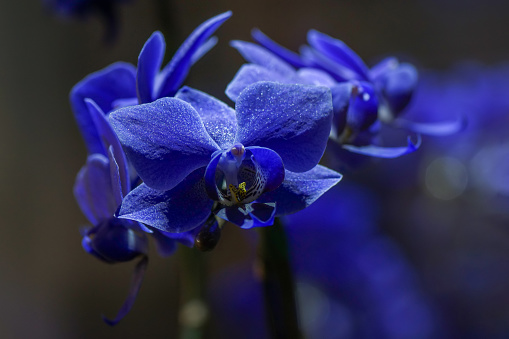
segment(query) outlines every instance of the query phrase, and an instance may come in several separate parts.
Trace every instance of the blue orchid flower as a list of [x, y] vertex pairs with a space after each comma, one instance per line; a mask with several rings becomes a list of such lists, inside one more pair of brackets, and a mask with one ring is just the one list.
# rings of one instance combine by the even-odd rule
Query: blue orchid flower
[[[462, 132], [445, 138], [436, 138], [428, 141], [426, 150], [419, 153], [419, 159], [413, 159], [413, 163], [426, 170], [426, 188], [434, 196], [440, 199], [453, 199], [457, 198], [468, 199], [468, 193], [475, 192], [482, 195], [487, 205], [494, 209], [500, 204], [501, 210], [505, 211], [505, 203], [499, 198], [509, 195], [508, 180], [504, 178], [507, 174], [508, 145], [505, 138], [509, 105], [508, 97], [504, 94], [509, 90], [508, 80], [509, 68], [506, 64], [490, 66], [469, 62], [456, 65], [447, 71], [436, 71], [429, 70], [423, 73], [414, 97], [414, 103], [407, 113], [408, 117], [421, 116], [425, 111], [430, 120], [439, 120], [446, 116], [452, 117], [462, 112], [468, 120], [468, 124]], [[416, 185], [415, 179], [406, 167], [408, 184]], [[379, 173], [395, 170], [388, 167]], [[457, 173], [453, 175], [445, 175], [456, 169]], [[386, 180], [385, 184], [390, 184], [390, 180]]]
[[377, 157], [392, 158], [415, 151], [420, 145], [409, 142], [408, 147], [383, 147], [377, 146], [379, 133], [381, 126], [378, 116], [379, 101], [374, 87], [371, 83], [354, 79], [346, 82], [338, 82], [323, 70], [317, 68], [305, 67], [296, 70], [285, 60], [261, 46], [252, 43], [240, 41], [232, 41], [232, 45], [252, 64], [243, 65], [227, 88], [226, 93], [232, 101], [236, 100], [239, 93], [248, 85], [257, 81], [275, 81], [283, 83], [289, 83], [310, 84], [330, 87], [333, 100], [334, 118], [330, 138], [345, 147], [348, 151]]
[[192, 230], [209, 218], [212, 209], [217, 216], [244, 228], [272, 225], [275, 216], [292, 213], [306, 207], [341, 179], [341, 175], [317, 164], [324, 152], [330, 130], [332, 108], [330, 91], [324, 87], [259, 82], [245, 88], [239, 96], [234, 110], [215, 98], [197, 90], [185, 87], [178, 92], [175, 98], [163, 98], [152, 103], [122, 108], [110, 114], [109, 119], [128, 157], [144, 182], [125, 197], [118, 217], [135, 220], [167, 232], [183, 232]]
[[98, 153], [88, 155], [86, 163], [77, 175], [74, 192], [77, 201], [82, 211], [93, 226], [83, 232], [82, 246], [89, 253], [101, 260], [108, 263], [117, 263], [130, 261], [138, 257], [142, 257], [135, 269], [129, 295], [114, 320], [104, 319], [108, 324], [113, 325], [122, 319], [129, 311], [133, 305], [142, 282], [144, 274], [148, 264], [148, 240], [146, 234], [150, 233], [155, 239], [160, 256], [168, 256], [174, 253], [176, 249], [176, 240], [190, 247], [194, 244], [194, 233], [186, 233], [174, 235], [151, 229], [134, 221], [127, 219], [120, 219], [115, 216], [124, 198], [131, 190], [129, 171], [125, 155], [117, 138], [102, 111], [91, 99], [86, 100], [90, 117], [94, 123], [97, 133], [103, 141], [104, 147], [108, 149], [108, 156]]
[[[464, 119], [456, 119], [444, 122], [420, 123], [403, 120], [399, 118], [408, 108], [418, 83], [418, 71], [412, 64], [401, 62], [395, 57], [387, 57], [371, 68], [368, 68], [361, 58], [343, 42], [315, 30], [309, 30], [307, 39], [310, 46], [304, 46], [301, 50], [302, 62], [309, 67], [316, 67], [325, 71], [339, 82], [356, 80], [370, 82], [375, 89], [380, 102], [378, 114], [379, 120], [387, 124], [392, 124], [398, 127], [403, 127], [416, 133], [441, 136], [453, 134], [463, 129], [465, 125]], [[274, 43], [275, 48], [270, 49], [266, 42], [270, 39], [258, 30], [253, 30], [253, 38], [276, 54], [281, 57], [285, 56], [284, 48]]]
[[217, 40], [211, 36], [219, 26], [231, 16], [231, 12], [225, 12], [206, 21], [195, 29], [179, 48], [172, 59], [165, 67], [161, 69], [165, 47], [163, 34], [157, 31], [152, 34], [145, 44], [140, 53], [137, 67], [131, 64], [123, 62], [117, 62], [97, 72], [90, 74], [74, 86], [70, 94], [71, 105], [79, 128], [82, 133], [85, 143], [90, 154], [97, 153], [107, 155], [107, 152], [97, 134], [93, 123], [90, 119], [85, 99], [91, 99], [107, 114], [120, 107], [150, 102], [160, 98], [174, 95], [182, 85], [192, 65], [214, 46]]
[[334, 78], [337, 82], [360, 81], [368, 82], [376, 89], [379, 100], [381, 120], [389, 122], [401, 113], [409, 103], [418, 82], [418, 73], [415, 67], [408, 63], [401, 63], [394, 57], [386, 58], [369, 70], [366, 65], [360, 57], [342, 41], [331, 37], [315, 30], [309, 30], [307, 37], [310, 46], [302, 46], [300, 57], [273, 42], [259, 30], [253, 30], [253, 38], [282, 59], [288, 62], [294, 61], [296, 58], [300, 58], [301, 67], [305, 66], [321, 69]]
[[[93, 154], [88, 156], [86, 164], [80, 171], [77, 176], [74, 188], [74, 193], [79, 206], [93, 227], [83, 232], [82, 246], [88, 252], [106, 263], [115, 263], [129, 261], [138, 257], [142, 257], [135, 269], [129, 295], [114, 320], [103, 319], [108, 323], [112, 325], [116, 323], [126, 315], [133, 305], [141, 284], [148, 262], [148, 240], [136, 222], [125, 219], [117, 219], [114, 215], [121, 203], [123, 197], [129, 190], [129, 185], [125, 156], [117, 146], [112, 145], [108, 146], [108, 158], [101, 154]], [[98, 108], [94, 106], [93, 101], [88, 102], [91, 112], [97, 112]], [[100, 124], [102, 115], [93, 114], [99, 119], [95, 120]], [[109, 134], [110, 140], [114, 140], [114, 134]], [[110, 126], [106, 123], [98, 126]]]
[[303, 83], [328, 86], [332, 92], [335, 116], [330, 138], [336, 141], [347, 151], [365, 155], [386, 158], [394, 158], [414, 151], [420, 146], [420, 136], [416, 144], [409, 137], [407, 146], [399, 147], [381, 147], [379, 135], [382, 123], [398, 127], [404, 127], [414, 132], [440, 135], [454, 133], [462, 128], [463, 121], [441, 124], [419, 124], [395, 118], [408, 106], [418, 79], [415, 67], [406, 63], [400, 63], [394, 58], [388, 58], [371, 69], [366, 66], [360, 57], [342, 42], [312, 29], [307, 36], [311, 46], [302, 47], [301, 56], [277, 44], [258, 30], [253, 30], [253, 37], [261, 45], [240, 41], [232, 41], [232, 44], [250, 64], [244, 64], [228, 87], [226, 93], [233, 101], [245, 86], [257, 81], [276, 81], [284, 83]]

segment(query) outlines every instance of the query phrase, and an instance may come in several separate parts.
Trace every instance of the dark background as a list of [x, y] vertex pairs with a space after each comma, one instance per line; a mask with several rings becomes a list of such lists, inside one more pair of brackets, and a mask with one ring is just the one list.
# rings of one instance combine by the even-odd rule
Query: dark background
[[[133, 264], [108, 265], [97, 261], [81, 249], [79, 227], [87, 223], [74, 201], [72, 190], [75, 175], [85, 161], [86, 153], [68, 103], [68, 93], [72, 86], [88, 74], [119, 60], [135, 63], [141, 47], [153, 31], [163, 29], [156, 1], [138, 0], [118, 8], [119, 35], [111, 45], [103, 42], [104, 28], [100, 19], [93, 16], [85, 20], [63, 19], [55, 16], [39, 2], [9, 1], [0, 1], [0, 173], [2, 177], [0, 189], [0, 326], [0, 338], [78, 338], [173, 337], [176, 320], [177, 296], [176, 261], [152, 256], [142, 290], [132, 312], [114, 329], [101, 322], [100, 314], [113, 315], [125, 297]], [[167, 59], [194, 28], [206, 19], [230, 9], [234, 14], [217, 32], [219, 44], [192, 68], [188, 84], [226, 100], [223, 91], [244, 60], [227, 43], [233, 39], [250, 40], [250, 29], [257, 27], [277, 41], [294, 50], [304, 43], [307, 29], [314, 28], [343, 40], [369, 63], [387, 54], [404, 55], [424, 69], [448, 69], [461, 60], [476, 60], [490, 65], [509, 60], [509, 5], [503, 1], [406, 1], [402, 0], [380, 1], [367, 0], [349, 1], [245, 1], [175, 1], [169, 14], [176, 31], [167, 51]], [[212, 271], [228, 262], [241, 260], [243, 240], [239, 229], [228, 228], [217, 250], [206, 255]], [[387, 231], [396, 239], [421, 269], [426, 261], [426, 249], [421, 247], [419, 253], [412, 252], [411, 236], [400, 227], [388, 227]], [[467, 232], [460, 226], [445, 230], [466, 237], [475, 237], [478, 232]], [[509, 268], [509, 256], [504, 256], [501, 265], [492, 268], [492, 273]], [[507, 235], [504, 231], [500, 233], [500, 247], [506, 244]], [[509, 322], [509, 311], [496, 314]], [[438, 202], [435, 213], [447, 207]], [[425, 286], [435, 280], [423, 276]], [[454, 319], [456, 325], [472, 318]], [[429, 291], [437, 291], [433, 286], [426, 286]], [[429, 270], [417, 274], [425, 275]], [[496, 305], [500, 309], [508, 306]]]

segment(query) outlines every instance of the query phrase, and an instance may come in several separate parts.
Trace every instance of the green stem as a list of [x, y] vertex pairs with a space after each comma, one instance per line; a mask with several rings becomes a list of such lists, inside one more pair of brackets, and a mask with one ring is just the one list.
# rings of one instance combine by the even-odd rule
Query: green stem
[[261, 240], [259, 255], [262, 268], [262, 280], [265, 298], [265, 304], [269, 330], [273, 338], [287, 338], [298, 339], [302, 338], [299, 327], [293, 277], [289, 259], [288, 246], [286, 235], [282, 224], [280, 220], [276, 218], [274, 226], [260, 228]]
[[209, 314], [208, 306], [205, 301], [206, 275], [206, 270], [203, 253], [195, 249], [190, 249], [183, 246], [179, 250], [179, 262], [180, 292], [180, 303], [179, 322], [180, 328], [179, 339], [198, 339], [205, 338], [206, 326], [208, 322]]

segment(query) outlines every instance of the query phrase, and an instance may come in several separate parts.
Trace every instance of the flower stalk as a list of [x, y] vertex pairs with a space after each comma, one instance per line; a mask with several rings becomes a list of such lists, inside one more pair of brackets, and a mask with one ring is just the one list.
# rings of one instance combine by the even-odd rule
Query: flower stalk
[[290, 262], [289, 250], [286, 235], [282, 224], [279, 218], [275, 218], [274, 226], [259, 228], [261, 237], [259, 252], [259, 258], [261, 266], [261, 277], [264, 293], [265, 305], [269, 331], [272, 338], [292, 338], [301, 339], [303, 337], [300, 331], [297, 310], [297, 302], [295, 296], [295, 287]]
[[206, 328], [209, 317], [209, 309], [205, 299], [206, 277], [206, 266], [204, 260], [203, 253], [195, 249], [190, 249], [182, 246], [179, 252], [179, 259], [180, 293], [181, 297], [180, 301], [179, 320], [179, 339], [200, 339], [206, 337]]

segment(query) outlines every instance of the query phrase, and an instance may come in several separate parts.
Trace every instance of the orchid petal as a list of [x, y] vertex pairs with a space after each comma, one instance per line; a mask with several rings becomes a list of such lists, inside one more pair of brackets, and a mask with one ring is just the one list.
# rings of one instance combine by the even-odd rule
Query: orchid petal
[[138, 98], [140, 103], [146, 103], [154, 101], [154, 86], [156, 77], [161, 67], [164, 55], [165, 48], [166, 46], [163, 34], [157, 30], [149, 38], [144, 45], [139, 55], [138, 60], [136, 81]]
[[141, 286], [148, 264], [148, 256], [143, 256], [136, 266], [134, 270], [130, 287], [129, 293], [124, 303], [113, 320], [110, 320], [104, 316], [102, 316], [104, 321], [109, 325], [112, 326], [116, 325], [131, 309], [135, 301]]
[[376, 81], [383, 76], [388, 72], [398, 67], [399, 63], [397, 58], [393, 57], [389, 57], [384, 59], [370, 69], [369, 74], [371, 80]]
[[349, 105], [347, 113], [347, 125], [355, 131], [364, 131], [368, 129], [377, 121], [378, 115], [379, 102], [375, 92], [375, 90], [371, 84], [366, 82], [356, 82], [352, 82], [353, 87], [352, 87]]
[[235, 111], [223, 102], [203, 92], [185, 86], [179, 90], [175, 97], [185, 101], [192, 105], [193, 107], [199, 114], [207, 131], [212, 138], [222, 149], [226, 148], [232, 144], [237, 130], [237, 124]]
[[110, 122], [134, 167], [143, 181], [150, 187], [160, 190], [168, 190], [173, 188], [189, 174], [200, 167], [206, 166], [210, 160], [211, 154], [219, 148], [207, 132], [198, 113], [190, 104], [175, 98], [163, 98], [152, 103], [128, 107], [117, 110], [110, 115]]
[[417, 70], [413, 65], [406, 63], [400, 65], [395, 69], [388, 71], [381, 79], [382, 92], [389, 105], [393, 115], [397, 115], [407, 106], [418, 83], [418, 74]]
[[255, 203], [247, 204], [243, 207], [235, 206], [230, 206], [223, 208], [216, 213], [217, 216], [234, 224], [244, 229], [250, 229], [254, 227], [264, 227], [273, 225], [276, 209], [274, 203]]
[[166, 232], [163, 232], [156, 229], [154, 229], [152, 233], [153, 238], [155, 241], [158, 254], [162, 257], [167, 257], [173, 254], [174, 254], [177, 249], [177, 245], [175, 239], [165, 236]]
[[297, 71], [297, 74], [300, 80], [300, 83], [305, 84], [330, 87], [334, 86], [337, 83], [334, 78], [324, 71], [314, 68], [302, 68]]
[[[150, 234], [154, 233], [154, 230], [146, 225], [145, 225], [141, 223], [136, 223], [136, 227], [137, 225], [141, 231], [146, 233]], [[118, 215], [114, 215], [117, 217], [118, 217]]]
[[136, 70], [134, 66], [130, 64], [122, 62], [117, 62], [99, 71], [93, 73], [87, 76], [73, 87], [70, 94], [70, 100], [76, 121], [85, 141], [89, 154], [100, 153], [106, 156], [106, 151], [98, 134], [89, 112], [87, 105], [84, 100], [89, 98], [96, 102], [103, 112], [107, 113], [114, 109], [114, 102], [119, 99], [124, 99], [136, 97]]
[[335, 62], [312, 48], [308, 46], [302, 46], [300, 49], [301, 54], [303, 59], [313, 67], [316, 67], [323, 70], [331, 75], [335, 80], [340, 82], [352, 80], [360, 80], [359, 76], [356, 72], [349, 68]]
[[222, 156], [222, 152], [218, 152], [212, 159], [207, 166], [204, 177], [205, 181], [205, 189], [209, 198], [215, 201], [219, 201], [219, 195], [217, 186], [216, 181], [216, 175], [217, 167]]
[[277, 153], [270, 149], [261, 147], [252, 146], [246, 148], [247, 154], [251, 153], [251, 160], [256, 164], [256, 168], [264, 179], [264, 192], [271, 191], [280, 186], [284, 179], [285, 172], [283, 163], [281, 157]]
[[283, 160], [284, 166], [289, 170], [297, 172], [304, 172], [314, 167], [323, 155], [331, 128], [332, 114], [332, 100], [329, 88], [314, 86], [281, 84], [269, 82], [258, 82], [246, 88], [240, 95], [236, 104], [237, 119], [239, 126], [237, 133], [236, 140], [246, 146], [260, 146], [274, 150]]
[[74, 194], [77, 202], [86, 218], [94, 225], [98, 225], [99, 223], [112, 217], [118, 207], [115, 202], [115, 198], [112, 191], [112, 186], [110, 176], [110, 165], [108, 159], [100, 153], [88, 156], [86, 164], [82, 167], [77, 176], [74, 187]]
[[451, 121], [437, 122], [423, 123], [408, 121], [409, 120], [397, 119], [395, 120], [392, 125], [399, 128], [403, 128], [411, 131], [416, 133], [433, 136], [447, 136], [464, 130], [467, 124], [467, 121], [465, 117], [461, 117]]
[[137, 187], [126, 196], [119, 212], [119, 218], [123, 218], [137, 221], [148, 225], [162, 231], [177, 233], [189, 231], [199, 226], [205, 222], [210, 215], [213, 202], [206, 194], [203, 176], [205, 170], [202, 168], [193, 172], [172, 190], [164, 191], [155, 190], [144, 184]]
[[256, 202], [249, 205], [253, 208], [250, 213], [251, 217], [255, 220], [255, 224], [251, 227], [260, 227], [271, 226], [273, 225], [276, 211], [276, 203], [262, 203]]
[[410, 137], [408, 137], [408, 145], [405, 147], [384, 147], [372, 145], [366, 146], [342, 145], [343, 148], [351, 152], [364, 155], [373, 157], [386, 158], [396, 158], [401, 156], [407, 154], [411, 153], [415, 151], [420, 147], [421, 143], [421, 138], [419, 135], [417, 143], [413, 143]]
[[89, 244], [95, 253], [103, 260], [109, 263], [116, 263], [129, 261], [140, 255], [146, 255], [148, 252], [148, 241], [144, 233], [140, 233], [131, 228], [136, 224], [130, 220], [123, 220], [112, 217], [107, 220], [103, 221], [99, 226], [91, 230], [86, 236], [91, 236]]
[[243, 56], [246, 61], [262, 66], [272, 71], [284, 76], [292, 76], [295, 74], [295, 70], [287, 63], [274, 54], [263, 47], [253, 43], [238, 40], [230, 41], [230, 45], [234, 48]]
[[195, 64], [198, 61], [216, 45], [218, 41], [218, 37], [212, 36], [201, 45], [195, 52], [192, 56], [191, 59], [191, 64]]
[[343, 131], [346, 126], [347, 118], [348, 107], [349, 107], [352, 85], [350, 82], [345, 82], [341, 83], [338, 83], [331, 88], [332, 101], [334, 114], [332, 128], [331, 132], [333, 137], [337, 137]]
[[117, 109], [122, 107], [131, 106], [139, 104], [139, 101], [137, 97], [133, 97], [131, 98], [121, 98], [113, 101], [111, 106], [115, 108], [113, 109]]
[[301, 173], [297, 173], [286, 171], [285, 179], [279, 188], [271, 192], [264, 193], [257, 201], [260, 202], [276, 202], [276, 216], [280, 216], [297, 212], [309, 206], [328, 190], [335, 185], [342, 179], [342, 175], [321, 165], [317, 165], [312, 170]]
[[108, 150], [106, 155], [110, 158], [110, 147], [116, 165], [118, 166], [118, 172], [120, 185], [120, 189], [119, 191], [123, 198], [130, 190], [130, 184], [127, 160], [124, 152], [123, 151], [119, 140], [108, 121], [105, 115], [97, 104], [90, 99], [84, 99], [99, 136], [101, 139], [106, 150]]
[[196, 28], [182, 44], [177, 51], [168, 65], [166, 65], [159, 75], [155, 97], [159, 98], [167, 96], [173, 96], [182, 84], [189, 71], [190, 68], [196, 59], [195, 55], [205, 52], [200, 47], [208, 43], [208, 38], [232, 15], [230, 10], [214, 17], [206, 21]]
[[104, 148], [106, 151], [100, 154], [107, 155], [107, 150], [111, 144], [116, 148], [122, 149], [121, 148], [119, 141], [107, 120], [106, 115], [102, 109], [98, 106], [96, 102], [91, 99], [87, 98], [84, 101], [91, 119], [94, 124], [96, 130], [98, 135], [102, 141]]
[[[234, 102], [236, 102], [241, 92], [248, 86], [260, 81], [271, 81], [281, 83], [292, 83], [292, 78], [270, 70], [262, 66], [255, 64], [243, 64], [233, 79], [227, 87], [225, 94]], [[296, 84], [298, 81], [295, 81]]]
[[175, 233], [161, 231], [157, 231], [165, 237], [171, 239], [180, 243], [187, 247], [192, 248], [194, 245], [195, 238], [197, 233], [200, 231], [201, 227], [196, 227], [198, 228], [192, 229], [193, 230], [187, 232]]
[[315, 30], [310, 30], [308, 33], [307, 38], [310, 45], [324, 55], [338, 63], [352, 70], [357, 73], [360, 79], [368, 81], [368, 68], [359, 56], [342, 41], [331, 37]]
[[297, 53], [291, 51], [275, 42], [263, 33], [258, 29], [254, 29], [250, 32], [254, 40], [267, 49], [292, 66], [296, 68], [302, 68], [308, 66], [301, 58]]
[[129, 192], [127, 191], [123, 192], [121, 179], [120, 176], [120, 172], [118, 164], [115, 159], [113, 152], [112, 146], [110, 146], [108, 156], [110, 167], [110, 177], [112, 188], [112, 193], [114, 197], [116, 206], [120, 206], [122, 202], [123, 197]]

